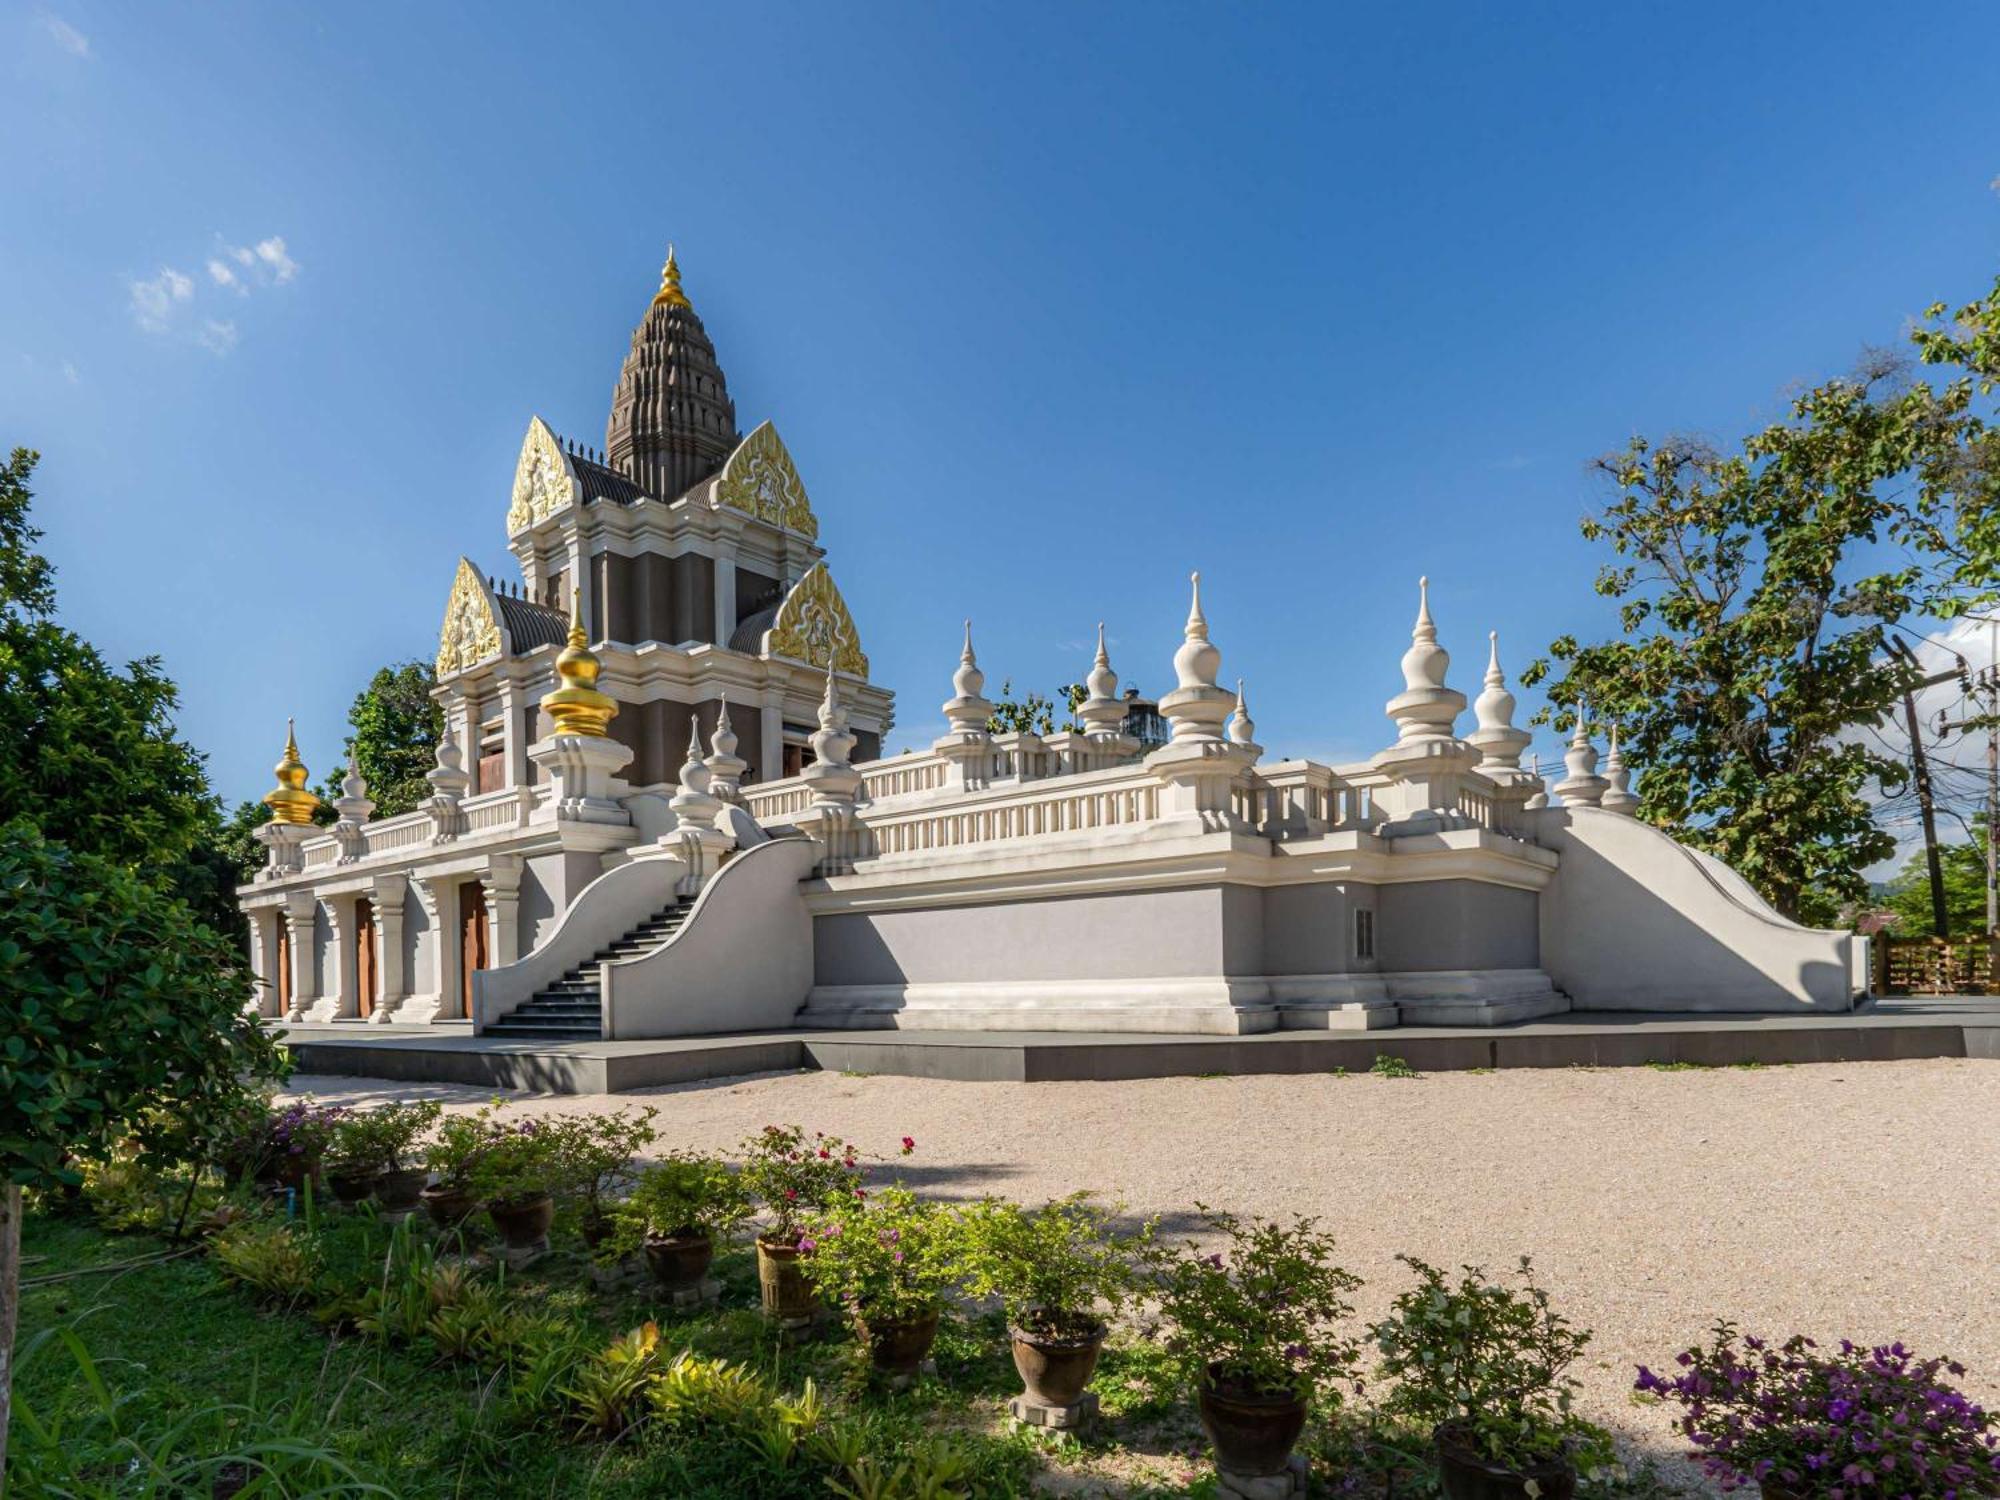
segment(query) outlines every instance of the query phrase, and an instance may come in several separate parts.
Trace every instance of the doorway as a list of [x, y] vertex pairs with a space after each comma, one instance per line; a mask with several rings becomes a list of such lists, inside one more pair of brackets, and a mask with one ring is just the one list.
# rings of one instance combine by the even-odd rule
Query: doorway
[[376, 921], [371, 898], [363, 896], [356, 899], [355, 915], [356, 970], [357, 980], [357, 1015], [364, 1019], [372, 1016], [375, 1008], [379, 979], [376, 951]]
[[476, 879], [461, 883], [459, 887], [459, 935], [461, 948], [459, 1018], [470, 1018], [474, 972], [488, 966], [490, 961], [490, 931], [484, 885]]
[[277, 1015], [282, 1017], [290, 1014], [292, 997], [292, 972], [289, 921], [281, 914], [277, 919], [275, 954], [275, 986], [277, 1001]]

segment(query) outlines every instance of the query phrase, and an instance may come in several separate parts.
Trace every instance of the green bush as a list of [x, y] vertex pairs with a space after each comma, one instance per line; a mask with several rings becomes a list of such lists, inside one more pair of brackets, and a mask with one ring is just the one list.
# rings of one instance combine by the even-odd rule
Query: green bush
[[1151, 1225], [1135, 1237], [1120, 1236], [1114, 1229], [1112, 1212], [1079, 1194], [1030, 1210], [1004, 1200], [988, 1199], [970, 1206], [962, 1213], [961, 1267], [967, 1289], [978, 1296], [999, 1296], [1015, 1329], [1054, 1339], [1081, 1339], [1101, 1330], [1104, 1320], [1117, 1312], [1131, 1295], [1135, 1281], [1134, 1253], [1150, 1239]]

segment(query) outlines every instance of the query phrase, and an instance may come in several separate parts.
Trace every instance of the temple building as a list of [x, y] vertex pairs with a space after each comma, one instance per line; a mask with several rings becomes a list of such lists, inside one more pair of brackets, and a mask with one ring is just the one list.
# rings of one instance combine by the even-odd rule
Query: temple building
[[1528, 745], [1490, 633], [1482, 691], [1467, 705], [1421, 579], [1409, 650], [1384, 674], [1392, 742], [1353, 765], [1264, 759], [1242, 678], [1227, 679], [1194, 576], [1183, 638], [1152, 662], [1175, 682], [1156, 702], [1120, 685], [1100, 631], [1083, 698], [1059, 733], [999, 730], [968, 621], [942, 709], [947, 731], [926, 749], [881, 759], [895, 697], [872, 681], [855, 620], [833, 581], [801, 476], [769, 421], [743, 436], [721, 367], [671, 253], [619, 374], [601, 452], [529, 422], [504, 520], [519, 579], [493, 580], [461, 558], [446, 604], [436, 670], [445, 723], [423, 808], [381, 820], [352, 765], [325, 829], [290, 734], [269, 796], [268, 866], [240, 890], [263, 1014], [281, 1020], [454, 1029], [548, 1045], [811, 1027], [1238, 1034], [1284, 1029], [1499, 1025], [1571, 1009], [1774, 1012], [1848, 1010], [1866, 982], [1866, 939], [1786, 922], [1729, 868], [1640, 821], [1614, 723], [1603, 762], [1582, 715], [1554, 786], [1520, 763]]

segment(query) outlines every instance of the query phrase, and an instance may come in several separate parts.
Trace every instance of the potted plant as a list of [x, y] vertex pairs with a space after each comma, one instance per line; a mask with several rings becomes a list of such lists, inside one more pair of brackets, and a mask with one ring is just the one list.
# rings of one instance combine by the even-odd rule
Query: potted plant
[[279, 1110], [269, 1120], [264, 1158], [269, 1181], [277, 1185], [297, 1188], [320, 1177], [322, 1163], [337, 1126], [348, 1112], [341, 1106], [319, 1106], [309, 1094]]
[[1865, 1348], [1843, 1339], [1832, 1352], [1797, 1334], [1778, 1346], [1747, 1336], [1721, 1321], [1708, 1348], [1693, 1347], [1678, 1355], [1679, 1375], [1662, 1376], [1640, 1366], [1636, 1389], [1680, 1406], [1677, 1426], [1694, 1446], [1692, 1455], [1725, 1491], [1754, 1481], [1769, 1500], [1824, 1500], [1880, 1494], [1935, 1500], [2000, 1492], [2000, 1417], [1974, 1404], [1941, 1377], [1964, 1375], [1964, 1366], [1939, 1356], [1922, 1360], [1900, 1343]]
[[641, 1110], [545, 1121], [542, 1128], [552, 1133], [562, 1187], [559, 1211], [566, 1224], [572, 1223], [595, 1259], [616, 1229], [615, 1203], [620, 1190], [630, 1181], [636, 1157], [658, 1137], [653, 1124], [658, 1109]]
[[1007, 1201], [989, 1200], [972, 1205], [962, 1215], [963, 1265], [968, 1290], [979, 1296], [998, 1296], [1008, 1317], [1013, 1357], [1029, 1400], [1042, 1406], [1071, 1407], [1080, 1400], [1094, 1372], [1107, 1332], [1107, 1317], [1121, 1307], [1132, 1290], [1135, 1274], [1134, 1253], [1147, 1237], [1125, 1238], [1113, 1231], [1111, 1212], [1079, 1194], [1030, 1210]]
[[921, 1200], [904, 1187], [887, 1187], [870, 1203], [862, 1190], [825, 1214], [807, 1221], [797, 1245], [802, 1273], [820, 1298], [846, 1309], [875, 1369], [890, 1376], [914, 1375], [936, 1338], [942, 1295], [953, 1282], [958, 1260], [958, 1232], [954, 1221], [938, 1203]]
[[555, 1216], [554, 1190], [561, 1184], [563, 1167], [558, 1138], [533, 1117], [506, 1124], [482, 1110], [485, 1139], [472, 1162], [468, 1186], [483, 1203], [505, 1247], [515, 1250], [533, 1249], [546, 1239]]
[[1172, 1326], [1167, 1345], [1196, 1389], [1198, 1412], [1221, 1469], [1246, 1478], [1284, 1473], [1315, 1399], [1329, 1408], [1339, 1401], [1337, 1382], [1351, 1376], [1358, 1353], [1356, 1341], [1341, 1334], [1340, 1325], [1353, 1311], [1346, 1299], [1362, 1283], [1333, 1261], [1334, 1241], [1303, 1216], [1286, 1225], [1211, 1211], [1198, 1204], [1203, 1221], [1225, 1244], [1217, 1250], [1195, 1242], [1148, 1244], [1140, 1258], [1152, 1277], [1159, 1310]]
[[415, 1207], [428, 1180], [427, 1168], [409, 1165], [417, 1141], [441, 1116], [441, 1105], [434, 1100], [407, 1103], [394, 1103], [371, 1110], [351, 1113], [341, 1121], [329, 1152], [328, 1177], [336, 1197], [345, 1202], [359, 1202], [359, 1197], [343, 1197], [343, 1178], [349, 1193], [364, 1181], [386, 1211], [405, 1212]]
[[1590, 1333], [1572, 1328], [1552, 1307], [1546, 1290], [1534, 1282], [1529, 1260], [1520, 1260], [1520, 1290], [1488, 1282], [1479, 1267], [1464, 1267], [1456, 1286], [1435, 1268], [1411, 1256], [1399, 1256], [1418, 1276], [1418, 1285], [1396, 1297], [1389, 1316], [1370, 1330], [1383, 1356], [1381, 1370], [1394, 1383], [1387, 1405], [1433, 1431], [1442, 1485], [1450, 1500], [1568, 1500], [1577, 1485], [1573, 1446], [1591, 1433], [1570, 1411], [1577, 1381], [1564, 1373], [1590, 1342]]
[[677, 1152], [643, 1171], [622, 1208], [639, 1228], [640, 1243], [650, 1270], [663, 1287], [672, 1292], [699, 1287], [712, 1263], [717, 1238], [732, 1231], [748, 1217], [749, 1203], [740, 1180], [719, 1158]]
[[853, 1200], [865, 1177], [854, 1148], [840, 1139], [817, 1132], [809, 1138], [801, 1126], [770, 1126], [741, 1144], [745, 1157], [741, 1181], [751, 1197], [765, 1205], [770, 1221], [756, 1239], [761, 1303], [766, 1316], [787, 1323], [807, 1321], [817, 1312], [818, 1300], [799, 1268], [799, 1243], [805, 1215], [824, 1212], [837, 1203]]
[[473, 1184], [474, 1169], [488, 1142], [486, 1111], [474, 1116], [457, 1115], [444, 1119], [425, 1154], [426, 1167], [438, 1178], [435, 1183], [421, 1190], [420, 1198], [432, 1220], [440, 1230], [458, 1230], [477, 1212], [481, 1202]]

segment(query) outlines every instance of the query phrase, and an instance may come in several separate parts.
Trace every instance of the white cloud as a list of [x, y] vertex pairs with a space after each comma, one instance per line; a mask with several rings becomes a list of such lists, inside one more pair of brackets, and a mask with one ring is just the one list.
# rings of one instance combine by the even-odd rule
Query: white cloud
[[212, 281], [218, 286], [237, 290], [240, 295], [247, 295], [247, 289], [243, 287], [238, 277], [228, 264], [219, 259], [210, 258], [207, 263], [207, 270]]
[[299, 270], [297, 263], [288, 255], [284, 239], [280, 236], [272, 236], [259, 242], [255, 248], [256, 259], [268, 267], [276, 283], [282, 284], [294, 278]]
[[183, 273], [170, 267], [163, 267], [155, 277], [144, 280], [133, 279], [128, 284], [133, 315], [142, 330], [155, 333], [165, 333], [171, 325], [176, 306], [189, 301], [193, 294], [193, 280]]
[[44, 30], [58, 46], [78, 58], [86, 58], [91, 55], [90, 40], [74, 27], [55, 15], [46, 15], [41, 19]]
[[201, 345], [217, 355], [227, 355], [235, 346], [239, 337], [237, 328], [233, 320], [206, 319], [196, 339]]
[[60, 367], [65, 380], [72, 385], [80, 384], [80, 374], [76, 365], [69, 361], [63, 361]]

